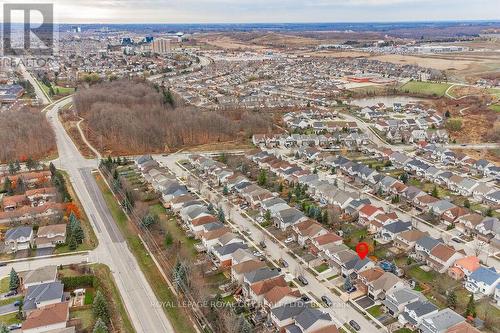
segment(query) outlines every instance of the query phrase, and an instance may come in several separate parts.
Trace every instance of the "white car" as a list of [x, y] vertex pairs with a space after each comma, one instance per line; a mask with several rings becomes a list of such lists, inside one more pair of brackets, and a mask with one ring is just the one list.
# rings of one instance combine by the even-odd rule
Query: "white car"
[[253, 254], [253, 255], [257, 257], [261, 257], [262, 255], [262, 253], [258, 251], [254, 251]]
[[292, 237], [287, 238], [284, 242], [286, 244], [288, 244], [294, 242], [294, 238]]

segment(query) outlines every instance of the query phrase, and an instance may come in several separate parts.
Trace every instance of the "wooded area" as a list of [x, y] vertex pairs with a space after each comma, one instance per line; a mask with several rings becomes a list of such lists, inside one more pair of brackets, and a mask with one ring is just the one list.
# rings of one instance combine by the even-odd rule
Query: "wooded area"
[[79, 116], [85, 119], [86, 125], [90, 131], [90, 139], [98, 149], [103, 147], [116, 153], [129, 153], [160, 152], [168, 149], [248, 138], [254, 133], [267, 133], [272, 127], [271, 115], [256, 111], [239, 110], [207, 111], [197, 109], [192, 107], [178, 106], [171, 102], [171, 95], [164, 91], [145, 82], [122, 80], [97, 84], [89, 88], [78, 90], [75, 99], [75, 106]]
[[0, 162], [7, 162], [17, 160], [25, 160], [29, 157], [35, 159], [39, 159], [45, 157], [56, 150], [56, 145], [53, 131], [44, 115], [38, 110], [25, 108], [14, 113], [4, 112], [0, 114]]

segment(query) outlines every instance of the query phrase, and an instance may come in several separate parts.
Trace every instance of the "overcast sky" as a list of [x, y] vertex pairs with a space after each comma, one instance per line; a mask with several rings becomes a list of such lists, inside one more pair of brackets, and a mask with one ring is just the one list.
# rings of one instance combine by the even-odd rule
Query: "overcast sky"
[[451, 20], [463, 20], [500, 19], [500, 0], [52, 0], [33, 0], [21, 1], [7, 0], [2, 3], [15, 3], [52, 2], [54, 6], [55, 16], [58, 23], [249, 23], [290, 22], [361, 22]]

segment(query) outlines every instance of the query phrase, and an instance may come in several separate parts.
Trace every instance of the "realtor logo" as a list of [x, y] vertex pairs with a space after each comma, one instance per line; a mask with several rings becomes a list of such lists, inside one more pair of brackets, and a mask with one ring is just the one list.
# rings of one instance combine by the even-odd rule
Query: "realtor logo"
[[45, 3], [9, 3], [3, 5], [3, 33], [2, 37], [3, 45], [3, 54], [10, 56], [35, 55], [39, 56], [44, 55], [49, 56], [53, 55], [54, 49], [54, 43], [53, 4]]

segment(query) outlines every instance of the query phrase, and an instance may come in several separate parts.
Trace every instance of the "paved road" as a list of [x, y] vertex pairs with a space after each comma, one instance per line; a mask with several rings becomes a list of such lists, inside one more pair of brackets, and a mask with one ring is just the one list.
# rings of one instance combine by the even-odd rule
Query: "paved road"
[[90, 219], [99, 241], [99, 246], [93, 253], [96, 262], [104, 263], [109, 266], [115, 280], [133, 324], [137, 332], [174, 332], [173, 328], [159, 305], [153, 292], [133, 255], [128, 248], [114, 222], [94, 179], [90, 174], [90, 170], [97, 167], [97, 160], [88, 160], [84, 159], [58, 119], [57, 113], [60, 108], [72, 100], [67, 99], [58, 102], [48, 108], [47, 117], [55, 131], [59, 157], [56, 162], [56, 166], [68, 171], [72, 185], [77, 193], [87, 215]]
[[18, 306], [15, 306], [13, 301], [13, 303], [1, 306], [0, 307], [0, 315], [6, 315], [4, 314], [14, 313], [18, 311]]
[[[328, 312], [333, 317], [336, 324], [342, 326], [347, 322], [353, 319], [360, 324], [362, 332], [376, 332], [380, 331], [367, 319], [339, 297], [328, 289], [328, 287], [317, 279], [314, 275], [307, 270], [305, 264], [288, 254], [289, 250], [281, 245], [273, 241], [268, 234], [264, 232], [240, 210], [229, 202], [226, 197], [220, 202], [213, 194], [213, 192], [205, 183], [201, 190], [204, 197], [210, 199], [214, 205], [222, 208], [228, 218], [242, 230], [250, 231], [250, 237], [254, 246], [264, 239], [267, 247], [265, 250], [266, 257], [276, 262], [280, 259], [285, 260], [289, 265], [288, 270], [293, 276], [302, 275], [308, 280], [309, 285], [300, 287], [301, 291], [314, 295], [316, 299], [320, 299], [321, 296], [326, 295], [332, 300], [333, 306], [329, 308], [322, 308], [322, 310]], [[188, 172], [177, 165], [175, 162], [186, 158], [187, 154], [176, 154], [165, 157], [159, 157], [158, 160], [176, 174], [177, 177], [182, 178], [187, 176]]]
[[19, 69], [24, 79], [29, 81], [34, 88], [35, 93], [43, 105], [47, 105], [51, 103], [50, 99], [47, 96], [40, 87], [30, 72], [27, 71], [23, 63], [18, 60], [20, 59], [16, 59], [19, 63]]
[[66, 265], [91, 262], [96, 262], [95, 257], [94, 251], [90, 251], [87, 253], [70, 255], [60, 256], [52, 256], [45, 258], [38, 258], [26, 259], [15, 261], [9, 262], [6, 266], [0, 267], [0, 277], [4, 277], [8, 275], [13, 267], [17, 272], [32, 270], [42, 267], [54, 265]]

